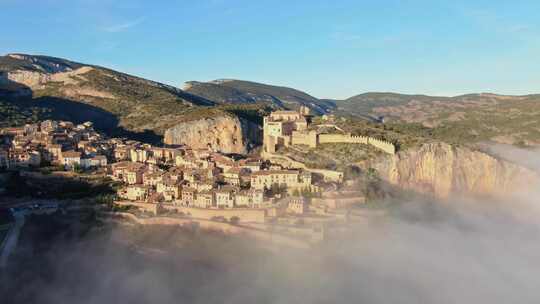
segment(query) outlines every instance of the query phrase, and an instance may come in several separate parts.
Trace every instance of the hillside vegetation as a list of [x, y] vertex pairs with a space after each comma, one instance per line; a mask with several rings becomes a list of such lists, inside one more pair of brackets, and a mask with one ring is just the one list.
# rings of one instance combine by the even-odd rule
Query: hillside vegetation
[[308, 107], [315, 113], [321, 114], [326, 113], [334, 108], [333, 103], [318, 99], [304, 92], [292, 88], [270, 85], [247, 81], [226, 79], [228, 80], [217, 80], [209, 82], [200, 82], [192, 81], [186, 83], [185, 90], [190, 93], [194, 94], [219, 103], [263, 103], [276, 108], [297, 109], [303, 105]]
[[0, 57], [0, 114], [2, 126], [13, 126], [48, 118], [68, 120], [79, 122], [89, 120], [94, 122], [98, 128], [112, 135], [135, 136], [142, 133], [144, 139], [158, 141], [166, 129], [181, 122], [222, 115], [237, 115], [253, 121], [261, 121], [267, 106], [258, 103], [242, 104], [220, 104], [173, 87], [97, 66], [83, 64], [52, 57], [14, 54]]
[[384, 117], [388, 129], [416, 136], [457, 144], [469, 144], [489, 140], [510, 144], [529, 145], [540, 144], [540, 95], [512, 96], [506, 96], [490, 94], [473, 94], [454, 97], [434, 97], [422, 95], [406, 95], [390, 93], [367, 93], [337, 102], [339, 113], [350, 116], [361, 117]]
[[101, 67], [53, 57], [13, 54], [0, 57], [0, 114], [2, 126], [11, 126], [48, 118], [68, 120], [79, 122], [90, 120], [103, 131], [113, 135], [123, 135], [159, 141], [166, 130], [180, 123], [204, 118], [228, 115], [238, 116], [261, 125], [263, 116], [273, 109], [296, 109], [303, 105], [307, 106], [316, 114], [334, 112], [337, 117], [344, 117], [337, 122], [341, 128], [356, 135], [366, 135], [394, 142], [403, 149], [428, 141], [441, 141], [456, 144], [471, 144], [488, 140], [517, 145], [540, 145], [540, 95], [508, 96], [489, 94], [472, 94], [453, 97], [439, 97], [390, 93], [368, 93], [357, 95], [342, 101], [318, 99], [304, 92], [291, 88], [238, 80], [219, 80], [208, 82], [187, 82], [185, 90]]

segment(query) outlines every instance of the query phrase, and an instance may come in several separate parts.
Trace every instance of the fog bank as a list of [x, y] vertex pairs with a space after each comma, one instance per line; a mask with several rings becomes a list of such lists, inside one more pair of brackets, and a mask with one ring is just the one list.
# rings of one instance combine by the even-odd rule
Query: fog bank
[[[454, 197], [444, 201], [424, 200], [397, 201], [389, 207], [385, 216], [368, 218], [364, 221], [349, 224], [348, 231], [308, 250], [296, 250], [284, 247], [267, 250], [268, 246], [251, 239], [185, 231], [177, 227], [146, 227], [131, 225], [93, 224], [86, 228], [83, 224], [66, 225], [62, 219], [29, 220], [11, 265], [0, 277], [0, 299], [9, 299], [8, 303], [274, 303], [479, 303], [540, 303], [539, 279], [540, 259], [540, 188], [536, 187], [518, 196], [501, 200]], [[525, 158], [504, 146], [497, 151], [508, 157]], [[527, 154], [529, 165], [534, 166], [538, 154]]]

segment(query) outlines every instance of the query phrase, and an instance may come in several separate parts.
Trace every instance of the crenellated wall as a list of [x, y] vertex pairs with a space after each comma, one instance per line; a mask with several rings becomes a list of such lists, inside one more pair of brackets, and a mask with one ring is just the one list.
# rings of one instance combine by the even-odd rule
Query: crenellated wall
[[[333, 133], [329, 134], [319, 134], [314, 130], [306, 130], [306, 127], [299, 128], [290, 121], [271, 121], [265, 116], [264, 123], [264, 128], [263, 151], [270, 153], [275, 153], [278, 147], [282, 146], [286, 147], [290, 145], [305, 145], [312, 148], [316, 148], [320, 144], [346, 143], [361, 144], [366, 144], [371, 145], [387, 153], [392, 154], [396, 154], [396, 149], [395, 145], [387, 141], [365, 136], [353, 136], [350, 134]], [[341, 132], [344, 130], [332, 125], [322, 125], [325, 126], [332, 126]], [[289, 125], [292, 127], [287, 127]]]
[[382, 140], [381, 140], [374, 138], [369, 137], [368, 140], [368, 144], [369, 144], [385, 152], [390, 154], [394, 154], [396, 153], [396, 149], [395, 145], [389, 142]]
[[318, 134], [318, 144], [331, 143], [347, 143], [364, 144], [368, 144], [373, 146], [387, 153], [391, 154], [395, 154], [396, 150], [395, 145], [387, 141], [377, 139], [372, 137], [362, 136], [353, 136], [349, 134]]
[[369, 138], [364, 136], [352, 136], [349, 134], [319, 134], [319, 143], [323, 144], [326, 143], [349, 143], [368, 144], [368, 142]]

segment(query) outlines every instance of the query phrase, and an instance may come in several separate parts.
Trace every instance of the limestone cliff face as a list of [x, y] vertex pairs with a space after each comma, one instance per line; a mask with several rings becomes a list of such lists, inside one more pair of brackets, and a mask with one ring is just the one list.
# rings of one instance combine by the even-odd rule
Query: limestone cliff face
[[205, 148], [210, 147], [218, 151], [225, 153], [235, 153], [244, 154], [252, 144], [260, 139], [260, 128], [253, 124], [235, 117], [225, 116], [208, 118], [182, 123], [166, 130], [164, 134], [164, 140], [165, 144], [175, 145], [182, 144], [188, 145], [194, 148]]
[[0, 76], [0, 84], [11, 82], [26, 86], [33, 90], [45, 88], [43, 87], [49, 83], [53, 82], [67, 84], [73, 84], [75, 85], [79, 83], [76, 77], [83, 77], [84, 74], [92, 71], [92, 67], [85, 66], [74, 70], [70, 70], [63, 72], [49, 73], [38, 71], [17, 70], [6, 73]]
[[536, 172], [506, 161], [497, 159], [487, 154], [465, 148], [455, 147], [442, 143], [433, 143], [424, 145], [416, 150], [401, 152], [393, 156], [385, 158], [370, 165], [377, 170], [381, 178], [396, 186], [426, 194], [432, 194], [438, 197], [445, 198], [454, 193], [481, 195], [506, 195], [517, 191], [526, 190], [534, 185], [540, 185], [540, 177]]

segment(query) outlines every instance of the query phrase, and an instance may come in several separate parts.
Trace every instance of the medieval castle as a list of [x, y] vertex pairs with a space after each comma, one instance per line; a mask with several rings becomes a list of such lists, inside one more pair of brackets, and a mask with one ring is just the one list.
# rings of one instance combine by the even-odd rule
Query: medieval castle
[[285, 147], [297, 145], [305, 145], [315, 149], [319, 144], [332, 143], [344, 143], [365, 144], [373, 146], [387, 153], [392, 154], [396, 154], [396, 149], [395, 145], [387, 141], [365, 136], [354, 136], [349, 133], [345, 133], [338, 127], [334, 125], [325, 125], [325, 127], [331, 126], [337, 131], [332, 133], [322, 132], [315, 128], [309, 124], [307, 112], [302, 108], [300, 112], [294, 111], [276, 111], [264, 118], [264, 129], [263, 148], [265, 153], [275, 153], [279, 147]]

